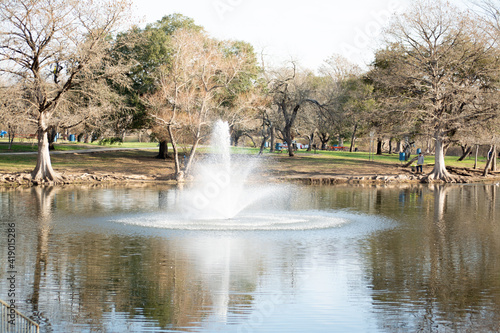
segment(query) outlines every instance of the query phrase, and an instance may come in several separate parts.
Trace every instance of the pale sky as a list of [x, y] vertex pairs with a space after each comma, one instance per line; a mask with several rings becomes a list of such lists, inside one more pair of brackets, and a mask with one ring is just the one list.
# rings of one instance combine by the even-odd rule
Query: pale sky
[[349, 1], [329, 0], [310, 0], [306, 1], [278, 0], [134, 0], [134, 15], [145, 24], [154, 22], [169, 14], [179, 13], [194, 19], [196, 24], [203, 26], [212, 37], [219, 39], [243, 40], [253, 45], [256, 51], [265, 55], [266, 62], [276, 65], [288, 60], [295, 60], [303, 67], [315, 70], [328, 58], [334, 54], [340, 54], [363, 67], [373, 59], [373, 51], [378, 48], [380, 33], [393, 13], [403, 11], [412, 0], [353, 0]]

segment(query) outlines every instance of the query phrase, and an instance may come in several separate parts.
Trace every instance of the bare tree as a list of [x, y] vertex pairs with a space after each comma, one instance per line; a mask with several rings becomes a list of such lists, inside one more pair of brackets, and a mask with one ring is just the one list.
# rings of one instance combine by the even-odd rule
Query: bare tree
[[[324, 101], [323, 116], [332, 129], [330, 133], [336, 135], [339, 139], [339, 144], [347, 133], [351, 133], [351, 143], [350, 150], [352, 153], [357, 135], [368, 125], [369, 115], [374, 109], [374, 101], [372, 97], [372, 86], [363, 81], [363, 72], [360, 67], [352, 63], [340, 55], [334, 55], [325, 61], [319, 72], [326, 78], [327, 84], [322, 91]], [[326, 137], [326, 132], [321, 136]]]
[[[48, 132], [51, 120], [59, 113], [62, 104], [69, 102], [66, 98], [76, 89], [89, 100], [92, 91], [101, 90], [104, 85], [96, 86], [99, 82], [124, 73], [124, 68], [118, 59], [111, 57], [109, 51], [114, 30], [121, 26], [129, 7], [128, 0], [104, 0], [100, 1], [86, 0], [79, 1], [63, 0], [7, 0], [0, 3], [0, 71], [10, 76], [12, 80], [21, 81], [26, 88], [30, 107], [36, 116], [31, 120], [37, 125], [38, 147], [37, 165], [32, 173], [33, 181], [44, 181], [57, 182], [59, 177], [52, 167], [50, 158]], [[91, 85], [95, 89], [88, 90]]]
[[488, 101], [487, 93], [491, 93], [492, 78], [497, 70], [494, 42], [487, 36], [469, 13], [460, 11], [451, 5], [440, 0], [434, 1], [423, 0], [414, 4], [408, 13], [397, 16], [387, 32], [388, 42], [387, 48], [378, 52], [375, 63], [376, 69], [372, 76], [399, 105], [395, 110], [408, 113], [408, 121], [415, 121], [423, 131], [432, 131], [435, 142], [435, 163], [433, 171], [427, 176], [429, 180], [437, 179], [452, 182], [452, 178], [445, 168], [444, 149], [447, 141], [457, 129], [472, 123], [487, 122], [495, 116], [496, 110]]
[[275, 124], [276, 128], [281, 134], [288, 147], [288, 152], [290, 157], [294, 157], [294, 152], [292, 142], [294, 137], [298, 134], [296, 131], [296, 121], [300, 110], [308, 103], [320, 106], [319, 102], [312, 98], [313, 92], [311, 81], [313, 74], [309, 72], [303, 72], [299, 71], [295, 63], [291, 62], [291, 67], [278, 69], [267, 73], [268, 90], [277, 111]]
[[9, 144], [9, 148], [11, 150], [14, 139], [19, 135], [35, 133], [36, 127], [24, 120], [29, 117], [27, 106], [23, 97], [23, 87], [19, 85], [5, 85], [5, 83], [0, 89], [0, 124], [4, 126], [2, 130], [6, 129], [8, 133]]
[[[231, 52], [231, 42], [222, 42], [210, 38], [200, 31], [185, 30], [179, 29], [172, 35], [171, 44], [171, 62], [160, 69], [159, 74], [159, 89], [156, 94], [148, 96], [151, 114], [157, 121], [166, 127], [173, 149], [175, 168], [175, 176], [178, 181], [183, 181], [186, 174], [190, 172], [198, 144], [206, 135], [213, 121], [219, 117], [225, 101], [223, 91], [246, 70], [248, 53]], [[180, 162], [178, 146], [180, 137], [185, 141], [189, 142], [190, 150], [185, 160], [183, 169]]]

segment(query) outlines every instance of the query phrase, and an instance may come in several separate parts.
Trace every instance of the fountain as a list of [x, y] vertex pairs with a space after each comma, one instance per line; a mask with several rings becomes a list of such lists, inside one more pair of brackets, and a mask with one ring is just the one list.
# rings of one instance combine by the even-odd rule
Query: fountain
[[236, 161], [232, 159], [230, 151], [229, 123], [218, 120], [215, 124], [210, 143], [210, 153], [206, 159], [197, 166], [194, 186], [183, 193], [182, 206], [186, 217], [192, 219], [200, 219], [209, 220], [234, 218], [243, 210], [258, 201], [277, 193], [277, 187], [259, 185], [255, 187], [247, 184], [248, 178], [257, 167], [259, 162], [257, 158], [251, 156], [241, 157]]
[[356, 220], [348, 213], [329, 210], [311, 210], [306, 198], [302, 198], [303, 192], [300, 187], [289, 184], [271, 184], [258, 179], [249, 181], [265, 165], [261, 158], [249, 155], [235, 157], [230, 154], [229, 126], [226, 122], [216, 121], [210, 143], [210, 151], [197, 166], [194, 179], [188, 188], [169, 190], [164, 206], [168, 208], [168, 214], [154, 213], [146, 216], [121, 218], [113, 221], [127, 224], [164, 229], [195, 230], [245, 231], [250, 230], [304, 230], [334, 228]]

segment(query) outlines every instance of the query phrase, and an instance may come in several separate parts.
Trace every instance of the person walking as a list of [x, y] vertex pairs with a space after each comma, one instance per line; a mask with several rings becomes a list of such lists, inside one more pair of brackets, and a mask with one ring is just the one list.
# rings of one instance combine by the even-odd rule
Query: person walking
[[418, 156], [417, 161], [416, 173], [421, 173], [423, 172], [424, 156], [421, 151]]

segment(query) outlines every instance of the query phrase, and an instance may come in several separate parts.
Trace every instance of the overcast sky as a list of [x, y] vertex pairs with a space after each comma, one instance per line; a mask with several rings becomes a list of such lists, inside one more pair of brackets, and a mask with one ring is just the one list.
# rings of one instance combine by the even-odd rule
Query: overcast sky
[[373, 52], [379, 45], [380, 32], [387, 23], [391, 14], [404, 10], [412, 0], [353, 0], [349, 1], [329, 0], [310, 0], [304, 1], [280, 0], [134, 0], [135, 6], [134, 14], [145, 24], [154, 22], [169, 14], [180, 13], [194, 19], [196, 24], [203, 26], [211, 36], [220, 39], [232, 39], [241, 40], [251, 43], [259, 53], [263, 52], [269, 62], [274, 59], [275, 64], [288, 60], [297, 60], [301, 66], [315, 70], [329, 57], [335, 53], [340, 54], [363, 66], [373, 60]]

